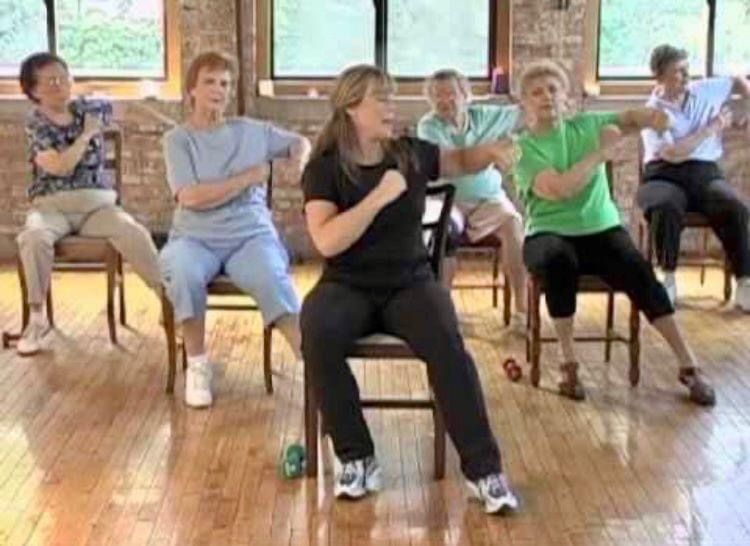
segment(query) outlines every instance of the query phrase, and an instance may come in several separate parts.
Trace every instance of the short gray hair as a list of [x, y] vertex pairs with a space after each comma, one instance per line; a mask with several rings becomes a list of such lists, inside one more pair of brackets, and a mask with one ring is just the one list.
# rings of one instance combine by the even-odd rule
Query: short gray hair
[[423, 93], [426, 98], [431, 98], [432, 90], [436, 83], [448, 81], [454, 81], [458, 83], [460, 89], [467, 98], [471, 97], [471, 88], [469, 80], [460, 72], [457, 70], [448, 68], [438, 70], [426, 79], [423, 88]]
[[518, 79], [516, 89], [518, 97], [522, 96], [530, 81], [543, 76], [550, 76], [557, 79], [566, 93], [570, 92], [570, 81], [567, 73], [558, 63], [550, 59], [544, 59], [532, 62], [525, 67]]
[[663, 44], [658, 46], [652, 51], [650, 59], [650, 68], [653, 75], [658, 78], [661, 76], [669, 65], [675, 62], [682, 61], [688, 58], [688, 52], [684, 49], [673, 46], [669, 44]]

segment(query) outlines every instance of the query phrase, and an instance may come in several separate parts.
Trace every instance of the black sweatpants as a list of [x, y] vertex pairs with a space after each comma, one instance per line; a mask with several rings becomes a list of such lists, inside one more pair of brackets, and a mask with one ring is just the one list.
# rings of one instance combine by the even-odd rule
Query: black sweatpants
[[373, 455], [374, 447], [360, 404], [359, 389], [346, 359], [356, 340], [371, 333], [382, 332], [404, 339], [416, 356], [426, 363], [428, 376], [449, 435], [459, 454], [463, 473], [470, 481], [500, 471], [500, 453], [489, 424], [481, 388], [473, 360], [464, 347], [452, 301], [448, 292], [434, 280], [420, 280], [406, 287], [394, 289], [360, 289], [344, 283], [325, 281], [319, 282], [304, 300], [301, 315], [302, 347], [305, 366], [310, 365], [317, 399], [337, 456], [342, 462]]
[[661, 283], [656, 279], [653, 269], [637, 249], [628, 233], [621, 227], [615, 227], [596, 234], [580, 236], [566, 236], [550, 233], [540, 233], [526, 238], [524, 245], [524, 260], [529, 272], [540, 279], [545, 292], [547, 305], [551, 318], [567, 318], [575, 314], [578, 277], [582, 274], [597, 274], [614, 289], [624, 291], [651, 322], [660, 317], [673, 313], [673, 308]]
[[712, 228], [721, 242], [736, 277], [750, 276], [750, 248], [748, 238], [748, 209], [730, 184], [723, 179], [719, 178], [707, 181], [687, 180], [681, 182], [663, 179], [652, 179], [641, 186], [637, 193], [637, 203], [642, 208], [649, 223], [659, 265], [668, 271], [675, 271], [678, 260], [681, 234], [687, 212], [699, 212], [706, 216]]

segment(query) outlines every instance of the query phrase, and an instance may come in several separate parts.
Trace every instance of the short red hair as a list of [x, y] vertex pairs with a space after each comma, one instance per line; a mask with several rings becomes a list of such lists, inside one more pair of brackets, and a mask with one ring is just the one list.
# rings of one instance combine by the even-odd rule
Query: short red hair
[[200, 54], [192, 61], [187, 71], [185, 79], [185, 90], [187, 94], [196, 87], [200, 71], [205, 68], [212, 70], [224, 70], [229, 71], [233, 79], [236, 77], [236, 63], [233, 57], [221, 52], [215, 51], [209, 51]]

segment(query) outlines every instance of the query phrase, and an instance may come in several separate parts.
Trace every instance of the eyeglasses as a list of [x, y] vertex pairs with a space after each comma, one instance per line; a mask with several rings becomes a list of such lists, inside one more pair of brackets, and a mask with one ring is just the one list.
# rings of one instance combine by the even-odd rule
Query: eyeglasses
[[39, 80], [38, 84], [48, 87], [60, 87], [64, 85], [70, 85], [73, 81], [73, 77], [69, 75], [64, 76], [54, 76]]

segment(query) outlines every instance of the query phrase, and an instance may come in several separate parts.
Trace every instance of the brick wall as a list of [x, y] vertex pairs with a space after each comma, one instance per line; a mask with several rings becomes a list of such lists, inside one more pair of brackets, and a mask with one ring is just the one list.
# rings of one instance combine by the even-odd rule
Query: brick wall
[[[119, 105], [117, 117], [124, 133], [124, 206], [153, 230], [165, 230], [171, 217], [171, 199], [165, 183], [160, 137], [168, 126], [142, 110], [139, 102], [124, 102]], [[552, 57], [559, 60], [576, 76], [581, 72], [585, 0], [572, 0], [569, 10], [554, 10], [549, 0], [514, 0], [512, 25], [514, 30], [512, 50], [514, 70], [518, 71], [527, 61], [541, 57]], [[25, 192], [28, 176], [22, 129], [25, 101], [0, 101], [0, 259], [11, 247], [8, 233], [17, 229], [22, 223], [27, 207]], [[257, 79], [252, 70], [255, 32], [251, 2], [243, 2], [246, 88], [244, 94], [245, 103], [252, 115], [267, 119], [312, 138], [327, 114], [326, 102], [321, 99], [272, 99], [255, 97], [253, 91]], [[233, 0], [185, 0], [181, 3], [182, 59], [184, 68], [198, 52], [211, 48], [236, 52], [235, 4]], [[301, 192], [299, 186], [299, 175], [288, 162], [277, 161], [274, 167], [274, 213], [277, 224], [294, 253], [302, 259], [313, 255], [301, 214]], [[747, 136], [732, 133], [727, 139], [727, 156], [725, 164], [728, 175], [744, 195], [750, 197], [750, 151]], [[636, 185], [635, 139], [624, 148], [615, 166], [617, 199], [627, 218], [631, 216]], [[405, 99], [397, 104], [401, 124], [411, 126], [426, 109], [424, 101]], [[182, 105], [178, 103], [150, 102], [146, 105], [176, 120], [182, 117]], [[619, 109], [637, 103], [589, 101], [589, 108]]]

